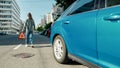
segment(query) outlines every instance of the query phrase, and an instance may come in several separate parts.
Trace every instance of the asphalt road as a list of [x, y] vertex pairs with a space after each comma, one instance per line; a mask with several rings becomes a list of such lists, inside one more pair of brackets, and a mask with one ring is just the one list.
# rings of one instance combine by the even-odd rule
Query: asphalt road
[[46, 36], [36, 35], [34, 37], [34, 44], [35, 48], [27, 47], [25, 47], [24, 42], [24, 40], [19, 40], [17, 39], [17, 35], [12, 35], [8, 36], [0, 36], [0, 68], [89, 68], [76, 62], [71, 61], [70, 63], [66, 64], [60, 64], [56, 62], [52, 54], [52, 49], [49, 43], [49, 38], [45, 37]]

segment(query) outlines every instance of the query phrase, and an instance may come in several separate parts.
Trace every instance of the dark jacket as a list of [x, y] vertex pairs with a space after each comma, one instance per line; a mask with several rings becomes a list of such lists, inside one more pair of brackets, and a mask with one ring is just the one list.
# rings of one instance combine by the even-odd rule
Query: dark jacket
[[25, 33], [27, 28], [28, 32], [33, 32], [35, 29], [35, 24], [33, 19], [27, 19], [25, 23], [24, 31]]

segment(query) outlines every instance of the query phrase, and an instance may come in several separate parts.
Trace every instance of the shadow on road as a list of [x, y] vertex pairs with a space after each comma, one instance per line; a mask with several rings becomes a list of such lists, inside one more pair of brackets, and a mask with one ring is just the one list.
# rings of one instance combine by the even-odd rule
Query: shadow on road
[[78, 62], [74, 61], [73, 61], [72, 60], [68, 63], [66, 64], [69, 65], [83, 65], [79, 63]]

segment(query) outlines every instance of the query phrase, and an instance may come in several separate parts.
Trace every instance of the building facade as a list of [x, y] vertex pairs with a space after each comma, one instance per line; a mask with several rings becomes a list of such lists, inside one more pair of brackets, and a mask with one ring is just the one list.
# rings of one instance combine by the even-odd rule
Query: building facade
[[43, 27], [43, 29], [46, 24], [46, 20], [43, 18], [42, 18], [39, 25], [37, 26], [39, 27]]
[[40, 22], [37, 27], [43, 27], [44, 28], [47, 23], [46, 24], [47, 20], [46, 21], [47, 17], [45, 14], [42, 19], [41, 18]]
[[8, 34], [9, 34], [13, 33], [11, 34], [18, 33], [22, 28], [21, 29], [22, 26], [22, 22], [20, 18], [20, 8], [16, 2], [16, 0], [0, 0], [0, 32], [4, 32]]
[[52, 12], [51, 12], [47, 14], [46, 17], [46, 22], [47, 24], [54, 21], [53, 17]]

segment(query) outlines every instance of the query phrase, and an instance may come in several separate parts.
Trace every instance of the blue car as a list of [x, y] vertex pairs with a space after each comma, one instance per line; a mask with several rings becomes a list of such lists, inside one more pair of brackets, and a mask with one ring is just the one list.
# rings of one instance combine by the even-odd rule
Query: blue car
[[77, 61], [86, 65], [89, 67], [94, 68], [120, 68], [120, 0], [77, 0], [66, 10], [65, 11], [53, 25], [51, 29], [51, 35], [50, 37], [51, 43], [53, 47], [53, 54], [57, 62], [62, 63], [66, 63], [71, 59], [75, 61]]

